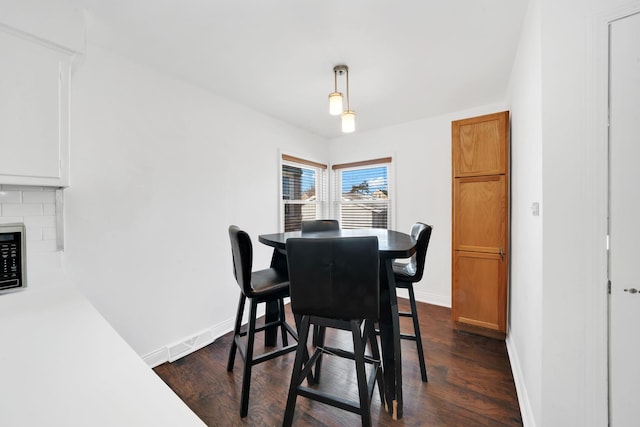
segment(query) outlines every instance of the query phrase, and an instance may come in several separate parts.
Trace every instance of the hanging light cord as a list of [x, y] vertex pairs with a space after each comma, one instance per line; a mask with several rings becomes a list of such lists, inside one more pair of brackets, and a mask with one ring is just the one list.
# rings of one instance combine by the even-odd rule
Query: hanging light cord
[[345, 72], [346, 72], [346, 91], [347, 107], [347, 111], [350, 111], [349, 98], [349, 74], [348, 67]]

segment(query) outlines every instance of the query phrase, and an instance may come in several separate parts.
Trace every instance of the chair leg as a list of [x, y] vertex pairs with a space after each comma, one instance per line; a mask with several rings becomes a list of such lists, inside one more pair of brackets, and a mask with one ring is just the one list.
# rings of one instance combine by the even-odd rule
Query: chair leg
[[[314, 346], [318, 347], [322, 347], [324, 346], [326, 331], [326, 327], [318, 325], [314, 325], [314, 334], [315, 332], [314, 339], [315, 339]], [[316, 384], [319, 384], [320, 380], [321, 369], [323, 356], [322, 352], [317, 359], [315, 365], [313, 379]]]
[[367, 338], [364, 338], [368, 341], [371, 348], [371, 355], [375, 360], [379, 361], [379, 365], [375, 367], [377, 370], [376, 377], [379, 393], [381, 403], [384, 405], [385, 401], [384, 392], [384, 378], [381, 367], [382, 363], [380, 352], [378, 345], [377, 336], [374, 325], [374, 321], [370, 320], [365, 320], [365, 333]]
[[364, 359], [366, 339], [367, 334], [366, 329], [364, 339], [361, 333], [360, 327], [361, 321], [351, 320], [350, 322], [354, 349], [354, 356], [356, 368], [356, 372], [360, 405], [360, 413], [363, 427], [370, 427], [371, 423], [370, 404], [368, 392], [367, 378], [365, 368], [365, 363]]
[[421, 336], [417, 311], [416, 303], [413, 286], [413, 283], [408, 283], [408, 289], [410, 298], [411, 311], [411, 315], [413, 322], [416, 344], [420, 367], [422, 380], [424, 382], [428, 382], [426, 367]]
[[245, 304], [246, 298], [244, 294], [240, 292], [240, 298], [239, 300], [236, 318], [234, 329], [234, 335], [233, 337], [229, 355], [227, 367], [227, 371], [231, 372], [233, 369], [237, 347], [236, 339], [239, 337], [240, 333]]
[[313, 340], [313, 345], [317, 347], [317, 346], [322, 345], [322, 340], [324, 336], [325, 327], [320, 326], [318, 325], [314, 325], [313, 328], [313, 336], [312, 334]]
[[303, 316], [299, 323], [298, 338], [298, 343], [293, 370], [292, 373], [283, 423], [283, 427], [289, 427], [292, 425], [295, 409], [297, 397], [297, 390], [301, 380], [300, 376], [304, 359], [308, 359], [307, 347], [306, 346], [309, 330], [310, 320], [309, 316]]
[[281, 332], [283, 347], [289, 346], [288, 345], [288, 333], [284, 325], [286, 320], [286, 316], [284, 308], [284, 299], [280, 297], [279, 302], [279, 320], [281, 327]]
[[253, 361], [253, 353], [255, 333], [256, 325], [257, 305], [255, 299], [250, 299], [250, 309], [249, 322], [247, 334], [246, 353], [243, 374], [241, 397], [241, 406], [240, 413], [241, 417], [246, 417], [248, 413], [248, 408], [250, 389], [250, 384]]

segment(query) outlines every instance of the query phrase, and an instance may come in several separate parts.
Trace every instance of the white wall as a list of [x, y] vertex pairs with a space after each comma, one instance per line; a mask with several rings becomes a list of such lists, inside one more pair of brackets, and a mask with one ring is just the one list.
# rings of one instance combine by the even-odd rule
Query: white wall
[[201, 338], [210, 339], [232, 327], [239, 291], [233, 277], [227, 229], [232, 222], [247, 230], [254, 239], [254, 267], [268, 267], [271, 251], [257, 242], [257, 234], [278, 231], [278, 157], [280, 148], [320, 160], [327, 160], [328, 152], [323, 140], [200, 89], [89, 44], [84, 61], [77, 66], [73, 79], [72, 100], [71, 186], [66, 192], [66, 236], [65, 269], [105, 317], [135, 350], [154, 365], [171, 356], [163, 347], [201, 333], [195, 345], [207, 344]]
[[593, 152], [603, 152], [596, 147], [606, 145], [606, 137], [596, 139], [605, 117], [595, 117], [593, 110], [602, 108], [593, 103], [593, 67], [606, 61], [606, 56], [595, 58], [594, 51], [603, 40], [594, 40], [593, 34], [602, 14], [629, 2], [612, 0], [592, 0], [588, 2], [577, 0], [541, 0], [542, 161], [544, 221], [542, 241], [543, 245], [542, 375], [541, 414], [535, 425], [572, 425], [595, 426], [606, 425], [607, 400], [606, 357], [606, 345], [600, 333], [606, 326], [606, 311], [596, 308], [606, 306], [606, 281], [595, 272], [605, 264], [605, 251], [602, 213], [604, 202], [598, 189], [605, 187], [606, 175], [594, 176], [601, 162], [606, 162], [606, 157], [593, 158]]
[[[601, 0], [532, 0], [511, 82], [513, 169], [513, 249], [511, 313], [511, 329], [508, 342], [520, 398], [525, 400], [525, 426], [607, 425], [606, 312], [606, 253], [604, 244], [606, 227], [606, 113], [606, 24], [606, 17], [634, 3], [640, 10], [640, 2]], [[542, 195], [542, 222], [527, 215], [525, 205]]]
[[[427, 255], [423, 280], [415, 288], [416, 300], [451, 307], [451, 121], [505, 110], [504, 105], [490, 105], [474, 109], [421, 120], [369, 132], [356, 132], [330, 141], [330, 159], [333, 164], [377, 158], [392, 155], [393, 159], [395, 200], [393, 228], [408, 232], [412, 224], [418, 220], [434, 226]], [[406, 296], [406, 291], [399, 291], [399, 295]]]
[[15, 30], [26, 33], [73, 52], [81, 52], [83, 47], [83, 26], [81, 0], [3, 0], [0, 4], [0, 23]]
[[511, 140], [511, 250], [509, 332], [507, 343], [525, 426], [530, 426], [541, 419], [542, 339], [542, 226], [544, 206], [540, 206], [540, 216], [532, 216], [531, 203], [542, 201], [542, 173], [541, 84], [541, 44], [540, 1], [531, 0], [527, 17], [524, 23], [517, 55], [510, 80]]
[[585, 415], [585, 349], [586, 287], [590, 284], [587, 270], [588, 249], [586, 245], [590, 219], [584, 214], [588, 205], [588, 191], [585, 187], [588, 175], [585, 167], [587, 126], [586, 121], [585, 87], [586, 29], [585, 24], [587, 13], [583, 2], [571, 1], [554, 2], [542, 0], [542, 107], [543, 199], [544, 213], [543, 246], [542, 367], [542, 414], [536, 425], [589, 425]]

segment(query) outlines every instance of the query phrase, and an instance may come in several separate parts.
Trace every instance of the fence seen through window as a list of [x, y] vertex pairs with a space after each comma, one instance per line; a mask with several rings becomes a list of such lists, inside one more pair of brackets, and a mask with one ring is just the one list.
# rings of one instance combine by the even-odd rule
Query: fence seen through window
[[356, 167], [334, 167], [335, 179], [334, 216], [339, 219], [342, 228], [389, 228], [391, 216], [389, 186], [389, 164], [373, 164]]
[[327, 186], [327, 166], [325, 165], [289, 156], [283, 155], [281, 175], [282, 189], [282, 208], [283, 228], [285, 232], [300, 230], [302, 221], [317, 219], [326, 216]]
[[[365, 228], [390, 228], [392, 216], [391, 208], [390, 179], [391, 157], [336, 165], [332, 165], [332, 174], [333, 187], [329, 195], [327, 165], [282, 154], [281, 182], [282, 186], [281, 222], [282, 228], [284, 232], [300, 230], [302, 221], [324, 218], [337, 219], [343, 229]], [[331, 199], [331, 208], [327, 203]]]

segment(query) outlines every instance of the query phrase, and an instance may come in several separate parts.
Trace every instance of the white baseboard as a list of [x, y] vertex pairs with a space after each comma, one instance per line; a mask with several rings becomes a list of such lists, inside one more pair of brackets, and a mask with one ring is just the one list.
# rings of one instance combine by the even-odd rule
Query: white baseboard
[[[146, 364], [152, 368], [160, 365], [166, 362], [173, 362], [210, 344], [223, 335], [233, 330], [235, 319], [231, 318], [217, 324], [211, 327], [147, 354], [142, 357]], [[447, 307], [451, 307], [450, 297], [426, 292], [421, 292], [415, 291], [416, 301]], [[397, 296], [408, 298], [408, 294], [406, 290], [400, 289]], [[264, 307], [259, 307], [257, 315], [259, 317], [264, 314]], [[243, 324], [247, 321], [245, 312], [245, 319], [243, 319]]]
[[180, 342], [172, 344], [168, 348], [168, 361], [173, 362], [184, 356], [200, 349], [209, 344], [213, 343], [216, 337], [212, 329], [208, 329]]
[[[451, 308], [451, 299], [449, 295], [446, 296], [422, 291], [418, 291], [414, 286], [414, 290], [416, 301], [417, 301], [440, 306], [445, 307]], [[409, 299], [408, 298], [408, 291], [404, 289], [397, 289], [397, 296]]]
[[508, 334], [505, 341], [510, 362], [515, 385], [523, 423], [523, 427], [535, 427], [535, 422], [526, 387], [524, 383], [522, 371], [516, 349], [510, 338]]
[[169, 355], [168, 349], [169, 348], [165, 347], [160, 349], [146, 355], [142, 357], [144, 361], [149, 367], [153, 368], [162, 364], [168, 361]]
[[166, 362], [173, 362], [206, 346], [212, 343], [218, 338], [232, 330], [234, 325], [234, 319], [229, 319], [207, 329], [162, 348], [152, 352], [142, 357], [146, 364], [152, 368]]

